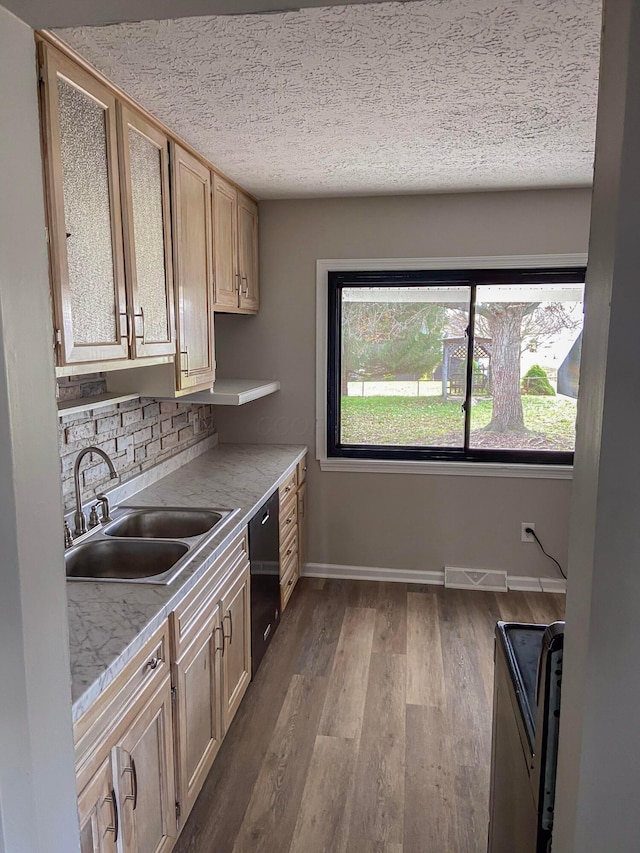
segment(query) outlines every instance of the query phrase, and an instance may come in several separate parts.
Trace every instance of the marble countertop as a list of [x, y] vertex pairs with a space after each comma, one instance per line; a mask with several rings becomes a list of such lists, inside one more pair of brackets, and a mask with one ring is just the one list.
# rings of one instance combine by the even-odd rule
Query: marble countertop
[[306, 452], [307, 447], [275, 445], [218, 445], [125, 500], [121, 505], [240, 508], [239, 514], [203, 548], [179, 577], [170, 585], [86, 582], [67, 583], [73, 712], [74, 723], [82, 715], [208, 569], [231, 539], [246, 525], [255, 512], [286, 478]]

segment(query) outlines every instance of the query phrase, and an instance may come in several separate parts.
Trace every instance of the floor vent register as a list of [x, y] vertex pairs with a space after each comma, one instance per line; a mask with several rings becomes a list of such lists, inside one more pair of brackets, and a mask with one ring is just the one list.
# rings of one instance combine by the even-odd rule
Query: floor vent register
[[454, 567], [445, 567], [445, 587], [460, 589], [476, 589], [485, 591], [502, 592], [507, 592], [508, 588], [506, 571], [494, 570], [478, 570]]

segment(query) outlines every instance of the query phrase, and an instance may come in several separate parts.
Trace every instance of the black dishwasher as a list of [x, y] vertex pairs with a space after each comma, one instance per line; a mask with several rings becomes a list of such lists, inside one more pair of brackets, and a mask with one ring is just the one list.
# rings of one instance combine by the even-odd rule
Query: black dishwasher
[[254, 515], [249, 524], [249, 553], [251, 568], [251, 627], [252, 649], [252, 678], [256, 673], [268, 646], [279, 624], [280, 618], [280, 576], [279, 553], [279, 498], [277, 490]]

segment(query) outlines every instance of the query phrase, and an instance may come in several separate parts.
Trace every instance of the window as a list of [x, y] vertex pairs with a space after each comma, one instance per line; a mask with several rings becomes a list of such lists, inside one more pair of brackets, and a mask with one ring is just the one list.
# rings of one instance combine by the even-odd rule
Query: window
[[362, 459], [522, 463], [569, 465], [573, 463], [578, 377], [583, 316], [584, 267], [565, 268], [328, 272], [327, 457]]

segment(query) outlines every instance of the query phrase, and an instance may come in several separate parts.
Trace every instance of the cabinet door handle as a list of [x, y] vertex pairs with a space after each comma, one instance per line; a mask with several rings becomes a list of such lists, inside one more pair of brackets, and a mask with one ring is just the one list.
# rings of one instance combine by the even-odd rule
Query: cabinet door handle
[[243, 285], [243, 290], [245, 297], [248, 297], [249, 291], [247, 275], [243, 275], [242, 277]]
[[240, 273], [236, 271], [235, 276], [235, 281], [234, 290], [239, 293], [240, 291]]
[[[133, 332], [132, 326], [128, 312], [120, 312], [121, 326], [120, 333], [122, 337], [126, 337], [130, 348], [132, 347], [132, 337], [133, 339], [132, 330]], [[122, 328], [123, 323], [122, 322], [123, 318], [125, 328], [124, 335]]]
[[141, 305], [139, 313], [134, 313], [134, 322], [136, 317], [141, 319], [142, 333], [141, 335], [135, 335], [136, 338], [141, 338], [143, 346], [146, 344], [145, 335], [145, 321], [144, 310]]
[[112, 826], [105, 826], [105, 832], [114, 832], [114, 843], [116, 843], [118, 839], [119, 827], [119, 823], [117, 803], [115, 791], [112, 787], [111, 792], [111, 796], [104, 798], [104, 803], [110, 803], [112, 806], [113, 817], [114, 821]]
[[130, 755], [130, 766], [123, 768], [122, 773], [130, 773], [132, 780], [132, 794], [125, 796], [125, 800], [133, 799], [133, 810], [136, 810], [138, 798], [138, 781], [136, 767], [134, 758]]
[[217, 644], [214, 652], [221, 651], [223, 658], [225, 651], [225, 640], [226, 640], [223, 626], [215, 626], [215, 632], [220, 631], [222, 638], [222, 646], [218, 648]]
[[[229, 619], [229, 628], [230, 628], [228, 637], [227, 638], [231, 646], [232, 640], [233, 628], [232, 615], [231, 610], [228, 610], [224, 617]], [[224, 637], [224, 630], [223, 635]]]
[[187, 366], [186, 369], [182, 369], [181, 373], [185, 373], [188, 377], [189, 373], [189, 358], [188, 349], [184, 349], [186, 350], [181, 351], [181, 355], [184, 355], [186, 358], [186, 362]]

